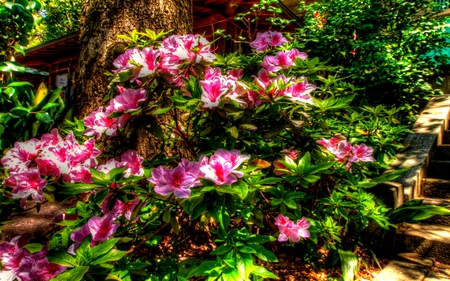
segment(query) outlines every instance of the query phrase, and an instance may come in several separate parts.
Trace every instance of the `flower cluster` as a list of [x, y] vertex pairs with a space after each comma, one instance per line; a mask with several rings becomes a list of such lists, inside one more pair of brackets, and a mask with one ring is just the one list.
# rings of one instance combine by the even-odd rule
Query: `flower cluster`
[[[109, 136], [115, 136], [118, 129], [122, 128], [131, 117], [130, 112], [136, 111], [140, 108], [139, 103], [143, 101], [147, 98], [146, 89], [126, 89], [118, 85], [118, 88], [119, 95], [112, 99], [103, 112], [103, 107], [101, 107], [92, 113], [84, 119], [84, 123], [87, 128], [83, 133], [84, 135], [91, 136], [98, 138], [104, 133]], [[112, 113], [121, 112], [120, 116], [115, 118], [109, 117]]]
[[228, 185], [233, 183], [244, 174], [236, 169], [243, 163], [251, 157], [247, 155], [241, 155], [239, 150], [233, 150], [229, 151], [222, 149], [218, 149], [211, 157], [201, 156], [199, 162], [193, 162], [183, 159], [176, 168], [170, 169], [160, 166], [152, 170], [152, 177], [148, 179], [154, 186], [154, 191], [159, 194], [165, 196], [172, 193], [179, 198], [189, 198], [191, 188], [201, 185], [200, 179], [203, 178], [213, 181], [216, 185]]
[[169, 81], [178, 86], [182, 86], [183, 82], [182, 77], [187, 78], [189, 74], [192, 74], [193, 68], [182, 67], [186, 64], [208, 64], [214, 61], [216, 57], [212, 51], [209, 43], [202, 35], [196, 35], [188, 34], [186, 35], [172, 35], [163, 40], [159, 48], [147, 47], [142, 50], [136, 48], [128, 50], [123, 54], [116, 58], [113, 63], [116, 68], [115, 72], [119, 73], [123, 71], [131, 71], [133, 75], [131, 81], [140, 84], [138, 78], [140, 78], [159, 73], [166, 77]]
[[120, 225], [119, 223], [115, 222], [112, 214], [108, 214], [102, 217], [95, 216], [90, 218], [86, 224], [81, 227], [81, 229], [73, 231], [70, 236], [70, 237], [75, 243], [69, 247], [68, 252], [74, 255], [76, 251], [79, 246], [85, 239], [89, 235], [91, 235], [91, 247], [92, 247], [99, 243], [103, 242], [112, 237], [115, 232]]
[[351, 168], [351, 163], [362, 162], [372, 162], [375, 160], [371, 155], [373, 151], [373, 148], [367, 147], [364, 143], [360, 145], [354, 145], [350, 142], [343, 136], [337, 133], [335, 136], [328, 140], [324, 138], [318, 141], [317, 142], [325, 147], [328, 151], [336, 156], [336, 160], [340, 162], [344, 162], [349, 161], [346, 167]]
[[310, 233], [309, 233], [308, 229], [312, 224], [304, 217], [300, 220], [295, 223], [285, 216], [279, 214], [275, 219], [275, 225], [277, 225], [281, 235], [278, 236], [278, 241], [281, 242], [289, 241], [298, 242], [300, 241], [300, 237], [306, 239], [310, 237]]
[[[277, 160], [276, 159], [273, 163], [274, 167], [275, 167], [274, 171], [273, 171], [275, 175], [283, 175], [287, 173], [288, 172], [288, 168], [281, 162]], [[289, 158], [293, 160], [296, 160], [300, 154], [300, 151], [294, 149], [296, 148], [293, 147], [288, 148], [290, 149], [283, 149], [281, 152], [284, 156]]]
[[256, 52], [259, 53], [265, 51], [270, 47], [276, 47], [281, 46], [289, 41], [282, 35], [282, 33], [275, 31], [268, 31], [263, 33], [259, 32], [257, 34], [257, 39], [250, 43], [250, 46], [255, 49]]
[[264, 68], [270, 73], [277, 72], [281, 70], [285, 70], [294, 65], [295, 59], [299, 58], [301, 59], [305, 59], [309, 56], [305, 52], [301, 52], [294, 48], [292, 50], [288, 50], [278, 51], [275, 56], [265, 56], [261, 65]]
[[27, 241], [23, 236], [17, 236], [11, 240], [0, 243], [0, 255], [1, 263], [5, 270], [10, 271], [14, 274], [14, 278], [23, 281], [46, 281], [54, 278], [65, 270], [67, 268], [49, 262], [46, 257], [47, 253], [47, 248], [45, 245], [40, 252], [33, 254], [30, 253], [27, 249], [23, 248]]
[[57, 129], [53, 129], [50, 133], [43, 135], [40, 140], [36, 139], [31, 139], [24, 142], [16, 142], [13, 148], [9, 150], [1, 160], [2, 164], [9, 172], [9, 177], [3, 181], [4, 186], [13, 187], [12, 194], [12, 198], [22, 198], [21, 206], [25, 207], [27, 197], [31, 196], [34, 201], [41, 203], [45, 201], [43, 194], [43, 189], [46, 185], [48, 180], [42, 177], [48, 177], [56, 179], [60, 178], [65, 182], [71, 183], [76, 182], [91, 183], [92, 180], [90, 172], [90, 168], [97, 165], [96, 157], [101, 153], [95, 146], [95, 141], [92, 139], [86, 141], [82, 145], [77, 142], [71, 131], [65, 140], [60, 137]]
[[[100, 150], [95, 147], [95, 139], [90, 139], [81, 144], [77, 142], [72, 132], [67, 135], [65, 139], [60, 136], [57, 129], [53, 129], [50, 133], [43, 135], [40, 140], [35, 138], [22, 142], [16, 142], [13, 148], [10, 149], [0, 161], [10, 174], [3, 182], [4, 185], [13, 188], [12, 193], [12, 198], [20, 198], [22, 207], [26, 207], [26, 201], [29, 196], [36, 202], [43, 203], [45, 200], [43, 189], [47, 184], [50, 179], [56, 181], [61, 180], [68, 183], [82, 182], [87, 184], [93, 182], [90, 170], [98, 165], [97, 158], [100, 154]], [[144, 158], [138, 156], [134, 150], [129, 150], [121, 156], [121, 162], [114, 162], [116, 160], [110, 160], [105, 164], [97, 167], [101, 170], [106, 171], [106, 166], [114, 163], [114, 167], [125, 167], [125, 177], [132, 175], [143, 176], [144, 174], [142, 163]]]
[[316, 89], [315, 85], [308, 83], [306, 77], [298, 77], [300, 78], [292, 77], [287, 78], [284, 74], [282, 74], [272, 78], [266, 69], [262, 69], [258, 72], [258, 76], [254, 77], [254, 84], [258, 87], [258, 91], [255, 94], [259, 100], [275, 100], [282, 97], [286, 97], [292, 100], [304, 103], [312, 104], [314, 103], [310, 95], [311, 92]]

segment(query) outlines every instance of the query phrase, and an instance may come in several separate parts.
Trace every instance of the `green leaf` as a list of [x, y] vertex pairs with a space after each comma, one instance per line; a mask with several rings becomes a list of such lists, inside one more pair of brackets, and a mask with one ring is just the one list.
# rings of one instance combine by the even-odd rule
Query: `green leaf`
[[53, 122], [54, 120], [49, 114], [48, 112], [38, 112], [36, 115], [36, 119], [40, 121], [45, 124], [49, 124]]
[[276, 256], [272, 252], [268, 250], [264, 247], [260, 245], [256, 244], [249, 244], [247, 245], [251, 247], [256, 251], [255, 255], [260, 259], [264, 261], [271, 262], [278, 262], [278, 260]]
[[203, 90], [199, 82], [200, 82], [199, 79], [193, 76], [188, 77], [190, 78], [187, 84], [186, 85], [186, 91], [189, 92], [194, 99], [199, 99], [201, 96], [203, 92]]
[[96, 246], [95, 246], [91, 249], [94, 261], [96, 257], [98, 257], [110, 251], [115, 245], [118, 242], [119, 238], [111, 238], [109, 239], [108, 239], [102, 243]]
[[220, 255], [230, 252], [232, 249], [232, 247], [224, 245], [223, 245], [219, 247], [215, 250], [210, 252], [210, 254], [215, 255]]
[[11, 46], [15, 51], [19, 53], [23, 56], [27, 55], [26, 54], [23, 46], [17, 45], [13, 45], [15, 46]]
[[42, 244], [36, 243], [30, 243], [25, 245], [22, 247], [26, 249], [32, 254], [33, 254], [41, 251], [43, 246]]
[[225, 268], [222, 273], [221, 279], [225, 281], [242, 281], [242, 279], [238, 270], [234, 269], [230, 267], [229, 268]]
[[17, 107], [16, 107], [10, 110], [10, 114], [14, 115], [15, 116], [21, 117], [27, 115], [30, 111], [29, 109], [19, 106]]
[[125, 167], [119, 167], [111, 170], [107, 175], [107, 179], [111, 180], [112, 181], [117, 181], [121, 179], [122, 179], [123, 175], [124, 175]]
[[46, 255], [46, 256], [48, 260], [52, 263], [67, 267], [76, 267], [77, 265], [77, 261], [76, 263], [75, 257], [65, 252], [51, 252]]
[[237, 191], [237, 195], [238, 195], [240, 199], [244, 200], [247, 196], [248, 192], [248, 187], [247, 183], [243, 181], [239, 181], [238, 184], [233, 186]]
[[172, 110], [173, 106], [169, 106], [164, 108], [159, 108], [153, 111], [151, 114], [156, 115], [165, 114], [170, 111], [171, 108]]
[[185, 277], [188, 279], [194, 276], [205, 276], [209, 274], [213, 270], [221, 268], [222, 264], [217, 262], [218, 261], [206, 261], [204, 262], [203, 262], [197, 267], [190, 271], [188, 275]]
[[76, 251], [76, 256], [75, 258], [78, 264], [83, 265], [89, 265], [91, 261], [93, 256], [92, 254], [92, 250], [90, 246], [91, 240], [91, 236], [87, 236], [83, 241]]
[[252, 254], [256, 253], [256, 250], [253, 248], [249, 246], [245, 246], [245, 245], [241, 247], [238, 247], [238, 251], [243, 253], [247, 253]]
[[386, 173], [378, 177], [372, 179], [372, 182], [381, 183], [393, 180], [399, 177], [408, 171], [418, 166], [415, 166], [415, 167], [399, 169], [391, 172]]
[[283, 180], [282, 178], [268, 177], [270, 178], [266, 178], [258, 181], [257, 184], [263, 185], [265, 184], [269, 184], [267, 185], [273, 184], [279, 182]]
[[344, 251], [340, 249], [338, 249], [339, 257], [340, 257], [342, 273], [344, 281], [353, 281], [356, 275], [359, 270], [359, 263], [358, 258], [353, 252], [349, 251]]
[[77, 183], [71, 184], [66, 182], [63, 186], [62, 190], [58, 191], [57, 193], [61, 194], [70, 195], [77, 195], [84, 192], [88, 192], [89, 191], [97, 188], [104, 187], [104, 185], [94, 184], [89, 184]]
[[26, 69], [25, 66], [21, 65], [20, 63], [8, 61], [3, 62], [8, 66], [10, 70], [17, 72], [23, 73], [25, 70]]
[[163, 221], [167, 223], [169, 223], [171, 219], [171, 214], [170, 210], [166, 210], [163, 215]]
[[18, 82], [13, 82], [7, 85], [9, 86], [6, 87], [16, 87], [29, 86], [34, 87], [32, 86], [34, 85], [29, 82], [25, 81], [22, 81]]
[[45, 105], [45, 106], [41, 109], [45, 111], [51, 108], [62, 105], [61, 103], [49, 103]]
[[109, 262], [114, 261], [120, 260], [127, 252], [128, 251], [121, 251], [116, 249], [112, 249], [107, 253], [94, 259], [90, 264], [92, 265], [96, 265]]
[[279, 277], [271, 272], [265, 268], [261, 266], [254, 265], [252, 268], [251, 273], [251, 274], [264, 278], [276, 279], [280, 279]]
[[235, 127], [237, 126], [233, 126], [229, 128], [225, 131], [228, 133], [235, 139], [237, 139], [239, 136], [239, 132], [237, 128]]
[[61, 94], [62, 87], [59, 87], [51, 92], [50, 94], [46, 94], [39, 103], [35, 107], [31, 109], [31, 112], [38, 112], [42, 110], [44, 106], [50, 103], [53, 103]]
[[308, 172], [310, 166], [311, 160], [310, 154], [311, 153], [307, 152], [305, 154], [300, 160], [298, 164], [298, 170], [299, 174], [309, 173]]
[[70, 270], [70, 273], [66, 280], [75, 281], [79, 281], [83, 280], [84, 275], [88, 272], [89, 268], [89, 266], [80, 266]]

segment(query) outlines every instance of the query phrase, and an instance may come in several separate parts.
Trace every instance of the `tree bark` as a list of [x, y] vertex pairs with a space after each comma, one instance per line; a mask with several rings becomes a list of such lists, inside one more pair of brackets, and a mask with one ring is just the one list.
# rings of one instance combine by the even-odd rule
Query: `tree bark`
[[[75, 89], [76, 99], [75, 116], [81, 119], [104, 104], [104, 98], [108, 92], [108, 77], [104, 74], [113, 69], [112, 62], [116, 57], [124, 52], [127, 43], [115, 36], [119, 34], [128, 35], [132, 30], [143, 31], [150, 29], [156, 32], [175, 30], [176, 34], [192, 33], [193, 25], [192, 0], [88, 0], [84, 2], [81, 21], [80, 38], [79, 37], [80, 51], [78, 66], [75, 75]], [[157, 152], [145, 150], [145, 146], [160, 146], [160, 143], [151, 143], [148, 134], [145, 138], [141, 128], [136, 128], [136, 135], [133, 140], [135, 144], [128, 144], [134, 148], [147, 159]]]

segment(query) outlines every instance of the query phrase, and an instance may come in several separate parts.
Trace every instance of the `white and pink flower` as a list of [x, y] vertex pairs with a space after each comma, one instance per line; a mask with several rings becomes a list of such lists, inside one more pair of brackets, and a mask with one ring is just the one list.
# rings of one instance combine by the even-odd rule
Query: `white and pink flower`
[[287, 242], [285, 241], [299, 242], [301, 238], [306, 239], [310, 237], [310, 233], [309, 233], [308, 229], [312, 224], [304, 217], [295, 223], [285, 216], [279, 214], [275, 219], [275, 225], [277, 225], [280, 232], [278, 239], [279, 242]]

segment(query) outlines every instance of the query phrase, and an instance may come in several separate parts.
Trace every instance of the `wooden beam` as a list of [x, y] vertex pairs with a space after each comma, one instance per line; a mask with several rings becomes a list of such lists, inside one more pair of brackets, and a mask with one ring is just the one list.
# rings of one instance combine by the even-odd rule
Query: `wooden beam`
[[222, 15], [217, 13], [203, 19], [197, 19], [194, 23], [194, 29], [203, 27], [217, 23], [227, 19]]

